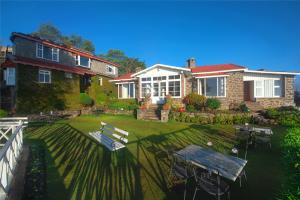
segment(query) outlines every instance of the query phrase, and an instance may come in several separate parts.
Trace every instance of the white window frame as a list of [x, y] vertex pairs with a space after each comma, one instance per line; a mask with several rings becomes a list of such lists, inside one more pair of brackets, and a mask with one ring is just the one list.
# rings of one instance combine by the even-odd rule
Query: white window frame
[[[115, 67], [110, 65], [106, 65], [106, 73], [111, 74], [115, 74]], [[112, 70], [110, 73], [109, 69], [113, 69]]]
[[[283, 84], [282, 79], [278, 79], [277, 78], [273, 79], [268, 79], [254, 80], [254, 98], [279, 98], [283, 96], [282, 86]], [[272, 96], [270, 97], [266, 97], [265, 92], [265, 81], [267, 80], [271, 80], [273, 85]], [[262, 86], [257, 88], [261, 88], [262, 90], [262, 95], [260, 96], [258, 96], [256, 91], [257, 87], [256, 84], [257, 82], [261, 82], [262, 84]], [[281, 95], [279, 96], [275, 95], [275, 88], [281, 88]], [[275, 86], [275, 80], [279, 80], [281, 84], [279, 85], [281, 86]]]
[[14, 67], [11, 67], [7, 68], [7, 69], [2, 72], [4, 72], [3, 74], [5, 82], [6, 85], [9, 86], [15, 86], [16, 80], [16, 69]]
[[[51, 75], [51, 71], [49, 70], [40, 69], [38, 75], [38, 82], [44, 84], [50, 84], [51, 82], [52, 76]], [[40, 76], [41, 72], [43, 75], [48, 74], [49, 74], [49, 82], [46, 82], [45, 80], [45, 76], [43, 81], [40, 81]]]
[[[41, 43], [36, 43], [36, 56], [37, 58], [41, 58], [47, 60], [56, 61], [54, 62], [59, 62], [59, 50], [60, 50], [59, 48], [55, 48], [48, 46], [47, 47], [51, 48], [51, 59], [45, 58], [44, 55], [44, 45]], [[57, 59], [54, 59], [54, 50], [56, 50]], [[38, 53], [41, 49], [41, 52], [42, 56], [39, 56], [39, 53]]]
[[[181, 77], [182, 78], [181, 74], [178, 74], [174, 75], [168, 75], [167, 78], [166, 83], [167, 81], [167, 86], [166, 84], [167, 89], [166, 94], [171, 96], [173, 98], [181, 98], [182, 96], [182, 90], [181, 92], [182, 88], [182, 81]], [[179, 81], [180, 85], [179, 83], [180, 91], [179, 89], [180, 95], [178, 96], [174, 96], [170, 95], [169, 90], [169, 83], [172, 82], [176, 82]], [[169, 79], [169, 76], [175, 76], [173, 77], [178, 76], [180, 77], [177, 79]]]
[[85, 56], [82, 56], [88, 58], [89, 59], [88, 64], [88, 66], [81, 65], [80, 58], [82, 57], [80, 55], [76, 55], [75, 58], [75, 62], [77, 66], [80, 66], [86, 68], [91, 68], [91, 59], [89, 57]]
[[[217, 96], [206, 96], [206, 80], [210, 78], [198, 78], [198, 82], [197, 83], [198, 86], [197, 90], [198, 88], [198, 93], [199, 95], [203, 95], [207, 97], [214, 98], [223, 98], [227, 96], [227, 80], [226, 76], [222, 76], [218, 77], [210, 77], [213, 78], [217, 78]], [[219, 78], [224, 78], [224, 96], [219, 96]], [[205, 81], [203, 81], [204, 83], [204, 91], [202, 91], [202, 86], [201, 79]]]
[[150, 80], [142, 81], [142, 78], [140, 78], [140, 88], [139, 86], [140, 90], [140, 98], [145, 98], [145, 96], [143, 96], [142, 91], [143, 87], [142, 89], [142, 85], [143, 83], [150, 84], [150, 91], [149, 95], [150, 93], [152, 97], [152, 87], [151, 89], [152, 85], [153, 78], [151, 77], [142, 77], [145, 78], [150, 78]]
[[[277, 97], [278, 98], [282, 97], [282, 92], [283, 94], [282, 89], [282, 80], [280, 79], [274, 79], [273, 82], [273, 97]], [[277, 96], [279, 95], [275, 95], [275, 88], [277, 88], [281, 89], [281, 95]], [[280, 85], [278, 86], [275, 85], [275, 81], [280, 81]]]
[[[125, 82], [123, 83], [117, 83], [118, 89], [118, 99], [134, 99], [136, 97], [135, 94], [135, 83], [133, 82]], [[129, 96], [127, 98], [123, 97], [120, 96], [120, 92], [119, 92], [120, 90], [120, 86], [122, 90], [123, 86], [124, 85], [128, 85], [128, 94], [129, 94], [130, 94], [131, 90], [130, 89], [130, 84], [133, 84], [133, 97], [131, 97], [128, 95]]]

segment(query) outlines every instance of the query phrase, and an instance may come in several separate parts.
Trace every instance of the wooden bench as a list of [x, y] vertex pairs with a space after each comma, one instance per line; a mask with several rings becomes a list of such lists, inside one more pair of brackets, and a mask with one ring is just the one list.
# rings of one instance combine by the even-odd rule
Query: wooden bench
[[118, 150], [124, 148], [126, 143], [128, 143], [128, 139], [126, 138], [129, 134], [128, 132], [121, 129], [115, 127], [111, 125], [104, 122], [101, 122], [101, 126], [100, 131], [98, 131], [90, 132], [89, 134], [100, 143], [112, 151]]

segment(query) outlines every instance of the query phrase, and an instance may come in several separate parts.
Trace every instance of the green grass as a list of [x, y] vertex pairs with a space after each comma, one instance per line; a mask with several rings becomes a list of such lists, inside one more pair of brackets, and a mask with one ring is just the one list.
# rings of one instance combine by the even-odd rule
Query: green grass
[[[183, 188], [172, 189], [168, 188], [167, 179], [169, 168], [169, 163], [163, 151], [166, 145], [173, 145], [182, 148], [190, 144], [196, 144], [205, 146], [208, 141], [212, 141], [214, 150], [228, 154], [235, 143], [234, 136], [234, 130], [232, 126], [216, 125], [201, 125], [173, 122], [166, 123], [143, 121], [138, 121], [132, 117], [128, 116], [100, 115], [102, 116], [83, 116], [69, 120], [54, 123], [50, 125], [34, 126], [27, 129], [25, 136], [27, 143], [41, 143], [47, 151], [47, 183], [48, 199], [176, 199], [182, 199]], [[282, 166], [280, 161], [281, 153], [279, 143], [286, 131], [282, 128], [278, 127], [273, 129], [275, 133], [272, 142], [272, 149], [263, 148], [251, 149], [248, 155], [248, 162], [246, 169], [248, 181], [243, 181], [243, 188], [239, 187], [238, 181], [231, 183], [231, 199], [249, 199], [263, 200], [274, 199], [280, 188], [283, 178]], [[99, 129], [101, 120], [126, 130], [130, 133], [127, 148], [116, 152], [111, 152], [89, 137], [87, 132]], [[206, 193], [200, 192], [198, 198], [207, 199]], [[193, 191], [192, 183], [190, 184], [189, 196], [191, 200]]]

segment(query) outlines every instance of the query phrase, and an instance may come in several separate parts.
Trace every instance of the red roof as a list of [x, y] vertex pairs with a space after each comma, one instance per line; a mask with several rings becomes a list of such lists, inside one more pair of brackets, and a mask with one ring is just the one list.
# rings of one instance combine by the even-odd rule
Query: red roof
[[194, 77], [203, 77], [216, 76], [222, 76], [227, 74], [223, 72], [219, 72], [221, 73], [216, 73], [202, 74], [198, 74]]
[[39, 42], [46, 45], [56, 48], [62, 49], [76, 54], [90, 58], [96, 60], [112, 65], [116, 67], [119, 67], [119, 65], [115, 63], [105, 60], [99, 57], [95, 56], [90, 52], [80, 49], [73, 47], [68, 46], [64, 44], [59, 44], [52, 41], [47, 40], [36, 37], [26, 34], [21, 33], [13, 32], [11, 38], [12, 42], [13, 41], [15, 37], [19, 37], [34, 41]]
[[135, 73], [127, 73], [129, 74], [120, 75], [120, 76], [113, 79], [115, 81], [120, 81], [125, 80], [132, 79], [131, 75]]
[[232, 64], [219, 64], [217, 65], [200, 66], [199, 67], [191, 68], [191, 72], [194, 73], [199, 73], [212, 72], [232, 70], [241, 70], [246, 68], [238, 65]]
[[53, 62], [47, 61], [39, 60], [28, 58], [17, 56], [13, 56], [13, 58], [10, 58], [5, 61], [1, 66], [4, 67], [11, 67], [16, 65], [17, 64], [21, 64], [28, 65], [45, 68], [48, 69], [52, 69], [60, 71], [64, 71], [66, 72], [78, 74], [82, 75], [87, 74], [92, 75], [96, 75], [96, 73], [91, 71], [92, 70], [81, 68], [83, 67], [72, 66], [68, 66]]

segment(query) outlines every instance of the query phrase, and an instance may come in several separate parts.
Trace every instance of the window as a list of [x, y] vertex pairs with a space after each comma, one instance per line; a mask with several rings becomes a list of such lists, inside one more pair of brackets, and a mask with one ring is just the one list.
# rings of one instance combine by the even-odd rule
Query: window
[[281, 97], [282, 95], [281, 80], [274, 80], [274, 97]]
[[103, 80], [104, 79], [100, 78], [98, 80], [98, 85], [101, 86], [102, 86], [103, 82]]
[[151, 93], [151, 83], [142, 83], [141, 86], [141, 91], [142, 97], [145, 97], [146, 95]]
[[198, 87], [199, 94], [212, 97], [224, 97], [226, 96], [225, 91], [226, 91], [225, 82], [225, 77], [216, 77], [214, 78], [210, 78], [200, 79], [198, 83], [199, 83], [199, 89]]
[[36, 48], [36, 56], [37, 58], [41, 58], [54, 61], [59, 62], [59, 49], [50, 47], [48, 46], [44, 46], [43, 44], [37, 43]]
[[73, 78], [72, 73], [65, 72], [65, 77], [71, 79]]
[[160, 95], [161, 97], [165, 97], [166, 95], [166, 82], [161, 82], [160, 85], [161, 89], [160, 90]]
[[255, 81], [255, 97], [263, 97], [263, 81], [261, 80], [257, 81]]
[[151, 77], [145, 77], [147, 78], [142, 78], [142, 81], [151, 81]]
[[4, 74], [4, 79], [6, 83], [7, 86], [14, 86], [15, 84], [15, 68], [12, 68], [11, 67], [7, 68], [5, 71], [4, 69], [4, 73], [3, 76]]
[[107, 65], [106, 68], [106, 72], [110, 74], [114, 74], [115, 72], [115, 68], [113, 66]]
[[39, 70], [39, 83], [51, 83], [51, 71], [45, 70]]
[[126, 83], [122, 84], [118, 84], [118, 98], [122, 99], [127, 98], [135, 98], [135, 84], [133, 83]]
[[83, 56], [77, 55], [75, 58], [76, 65], [78, 65], [84, 67], [90, 68], [91, 64], [91, 62], [90, 58]]
[[282, 95], [282, 80], [280, 79], [265, 79], [263, 80], [255, 80], [255, 97], [258, 98], [264, 98], [281, 97]]
[[169, 76], [168, 89], [168, 94], [174, 97], [179, 97], [181, 96], [180, 91], [181, 83], [180, 79], [180, 75], [171, 75], [173, 76]]

